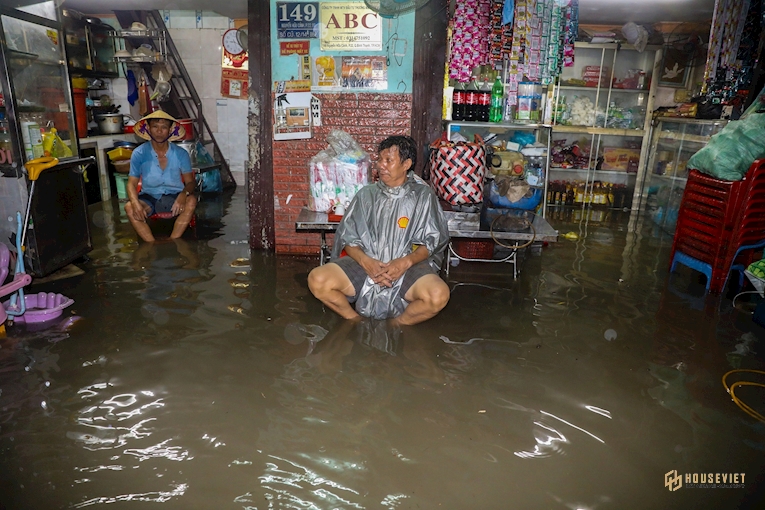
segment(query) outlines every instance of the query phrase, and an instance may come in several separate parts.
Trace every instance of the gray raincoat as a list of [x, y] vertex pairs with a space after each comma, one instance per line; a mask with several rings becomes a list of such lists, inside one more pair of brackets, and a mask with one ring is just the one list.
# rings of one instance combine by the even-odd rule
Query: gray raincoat
[[[449, 240], [448, 226], [434, 192], [424, 181], [410, 171], [407, 181], [399, 188], [390, 188], [380, 181], [362, 188], [354, 197], [336, 231], [332, 259], [337, 259], [345, 246], [358, 246], [369, 256], [385, 263], [412, 253], [413, 245], [422, 245], [429, 250], [428, 262], [437, 273], [443, 258], [443, 251]], [[408, 304], [399, 293], [403, 278], [399, 278], [390, 288], [375, 284], [371, 278], [367, 277], [357, 298], [355, 308], [360, 315], [380, 320], [399, 316]]]

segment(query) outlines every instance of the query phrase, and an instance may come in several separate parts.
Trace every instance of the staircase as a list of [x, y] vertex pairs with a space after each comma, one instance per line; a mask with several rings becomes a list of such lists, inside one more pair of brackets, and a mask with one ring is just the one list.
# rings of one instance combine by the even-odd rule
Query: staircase
[[[219, 169], [224, 190], [236, 188], [236, 184], [225, 159], [204, 116], [201, 100], [196, 91], [161, 15], [158, 10], [138, 11], [119, 11], [113, 11], [123, 30], [128, 30], [134, 22], [143, 23], [149, 31], [155, 31], [163, 36], [156, 38], [148, 37], [137, 42], [141, 44], [151, 44], [155, 51], [165, 56], [165, 64], [172, 74], [170, 81], [171, 89], [170, 96], [159, 104], [161, 108], [178, 119], [193, 119], [197, 140], [215, 160], [213, 164], [199, 166], [199, 175], [218, 168]], [[130, 63], [142, 67], [149, 81], [149, 85], [154, 89], [155, 80], [151, 73], [152, 63]]]

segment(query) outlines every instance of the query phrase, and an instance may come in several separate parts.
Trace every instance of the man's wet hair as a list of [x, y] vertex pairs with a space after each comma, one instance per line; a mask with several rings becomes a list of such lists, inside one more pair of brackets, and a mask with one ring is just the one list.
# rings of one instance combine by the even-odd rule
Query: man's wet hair
[[397, 135], [388, 137], [379, 144], [378, 153], [391, 147], [397, 146], [401, 162], [403, 162], [410, 158], [412, 163], [410, 170], [415, 168], [417, 157], [417, 145], [413, 137]]

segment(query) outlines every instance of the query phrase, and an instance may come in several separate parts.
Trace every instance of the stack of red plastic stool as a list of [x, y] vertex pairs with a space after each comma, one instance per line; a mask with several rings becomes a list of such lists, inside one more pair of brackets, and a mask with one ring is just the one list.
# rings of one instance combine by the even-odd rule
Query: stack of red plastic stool
[[735, 262], [748, 265], [754, 260], [756, 251], [765, 240], [765, 160], [757, 160], [751, 166], [743, 180], [731, 182], [717, 179], [694, 170], [690, 171], [678, 216], [678, 221], [671, 254], [670, 273], [680, 263], [701, 272], [707, 276], [706, 289], [713, 293], [719, 293], [724, 289], [729, 273]]

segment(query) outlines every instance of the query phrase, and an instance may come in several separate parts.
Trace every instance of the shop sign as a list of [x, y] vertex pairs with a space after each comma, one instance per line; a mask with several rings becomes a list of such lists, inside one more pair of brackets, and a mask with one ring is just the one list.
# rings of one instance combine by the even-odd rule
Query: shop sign
[[317, 30], [319, 6], [318, 2], [277, 2], [277, 37], [280, 39], [294, 39], [317, 38]]
[[346, 51], [373, 50], [378, 51], [382, 50], [382, 33], [380, 16], [369, 8], [362, 2], [321, 2], [320, 7], [320, 50], [325, 51], [333, 51], [337, 50]]
[[286, 56], [294, 54], [301, 55], [308, 55], [310, 50], [310, 41], [304, 40], [299, 41], [280, 41], [280, 56]]

